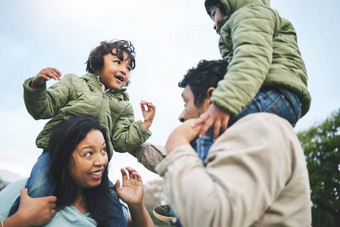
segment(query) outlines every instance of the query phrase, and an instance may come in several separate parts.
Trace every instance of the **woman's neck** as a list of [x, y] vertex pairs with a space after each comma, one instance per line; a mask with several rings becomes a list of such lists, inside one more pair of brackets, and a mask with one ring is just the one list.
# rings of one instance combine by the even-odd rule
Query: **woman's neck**
[[73, 204], [74, 207], [82, 214], [84, 214], [88, 212], [86, 201], [83, 195], [83, 193], [79, 193], [76, 200]]

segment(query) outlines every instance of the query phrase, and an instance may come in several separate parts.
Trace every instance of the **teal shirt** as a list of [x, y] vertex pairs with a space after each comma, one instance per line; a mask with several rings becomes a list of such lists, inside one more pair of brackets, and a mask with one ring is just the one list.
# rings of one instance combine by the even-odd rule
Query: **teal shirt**
[[[92, 219], [90, 213], [82, 214], [73, 206], [68, 206], [57, 212], [50, 222], [43, 226], [49, 227], [70, 226], [86, 226], [93, 227], [97, 226], [96, 220]], [[15, 200], [20, 194], [20, 190], [24, 188], [27, 179], [23, 179], [13, 183], [9, 185], [0, 192], [0, 220], [7, 218], [10, 210], [11, 206]], [[129, 211], [126, 204], [121, 201], [123, 209], [123, 212], [126, 223], [127, 223], [129, 215]]]

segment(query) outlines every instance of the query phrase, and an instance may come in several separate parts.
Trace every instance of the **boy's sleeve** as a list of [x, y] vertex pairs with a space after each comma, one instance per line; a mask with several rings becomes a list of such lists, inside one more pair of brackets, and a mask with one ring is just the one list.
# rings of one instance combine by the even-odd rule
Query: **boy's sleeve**
[[58, 111], [66, 104], [69, 98], [70, 92], [71, 77], [66, 75], [62, 79], [62, 80], [58, 82], [47, 88], [45, 83], [41, 89], [34, 89], [29, 86], [33, 79], [34, 78], [30, 78], [25, 81], [23, 85], [24, 89], [24, 99], [25, 105], [27, 110], [34, 119], [47, 119], [55, 116]]
[[135, 157], [143, 166], [152, 172], [156, 173], [155, 168], [155, 166], [159, 164], [166, 156], [166, 151], [164, 146], [153, 144], [146, 142], [136, 148], [136, 149], [129, 153]]
[[[232, 53], [228, 53], [232, 57], [228, 67], [228, 71], [223, 80], [220, 81], [216, 89], [213, 93], [211, 100], [214, 104], [232, 114], [238, 114], [255, 96], [263, 84], [267, 74], [272, 60], [273, 42], [274, 33], [278, 19], [276, 14], [270, 9], [262, 7], [258, 5], [251, 5], [253, 6], [243, 7], [233, 14], [229, 21], [221, 27], [220, 47], [227, 43], [230, 35], [232, 40]], [[222, 54], [227, 50], [220, 50]]]
[[151, 135], [151, 131], [145, 129], [142, 125], [142, 121], [134, 121], [134, 113], [131, 104], [128, 104], [122, 113], [119, 115], [115, 125], [112, 132], [112, 138], [114, 150], [118, 152], [131, 152], [146, 141]]

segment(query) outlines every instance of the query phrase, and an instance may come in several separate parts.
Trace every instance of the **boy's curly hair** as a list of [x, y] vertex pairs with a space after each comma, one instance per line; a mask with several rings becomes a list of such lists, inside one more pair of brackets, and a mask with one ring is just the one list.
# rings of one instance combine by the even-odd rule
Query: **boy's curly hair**
[[218, 82], [223, 79], [227, 71], [228, 63], [226, 60], [215, 60], [209, 61], [205, 60], [201, 60], [196, 67], [189, 69], [182, 80], [178, 84], [179, 88], [184, 88], [189, 85], [194, 96], [194, 105], [199, 108], [203, 104], [204, 100], [207, 96], [207, 90], [211, 87], [217, 87]]
[[91, 73], [95, 73], [99, 71], [103, 68], [104, 62], [104, 56], [109, 53], [113, 54], [111, 51], [115, 49], [117, 54], [114, 54], [122, 61], [127, 59], [124, 59], [124, 52], [128, 55], [128, 59], [130, 62], [130, 64], [132, 71], [135, 67], [135, 49], [131, 42], [126, 40], [115, 40], [113, 41], [102, 41], [99, 46], [98, 46], [91, 51], [89, 55], [88, 59], [86, 63], [86, 71]]
[[219, 8], [222, 14], [226, 15], [226, 9], [224, 5], [219, 1], [221, 0], [205, 0], [205, 7], [208, 15], [212, 18], [211, 12], [211, 8], [214, 7], [215, 7]]

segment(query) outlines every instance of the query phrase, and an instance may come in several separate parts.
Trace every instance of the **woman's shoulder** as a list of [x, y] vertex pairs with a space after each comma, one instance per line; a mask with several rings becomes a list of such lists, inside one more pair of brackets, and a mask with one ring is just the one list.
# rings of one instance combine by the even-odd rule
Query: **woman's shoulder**
[[89, 226], [89, 227], [93, 226], [97, 226], [97, 222], [93, 219], [89, 213], [83, 214], [82, 214], [73, 206], [67, 206], [60, 210], [59, 210], [49, 223], [43, 226], [49, 227], [64, 226]]
[[12, 183], [5, 187], [0, 193], [0, 220], [7, 217], [10, 210], [11, 206], [19, 195], [20, 195], [20, 190], [24, 188], [27, 180], [27, 178], [25, 178], [20, 180], [19, 180]]

